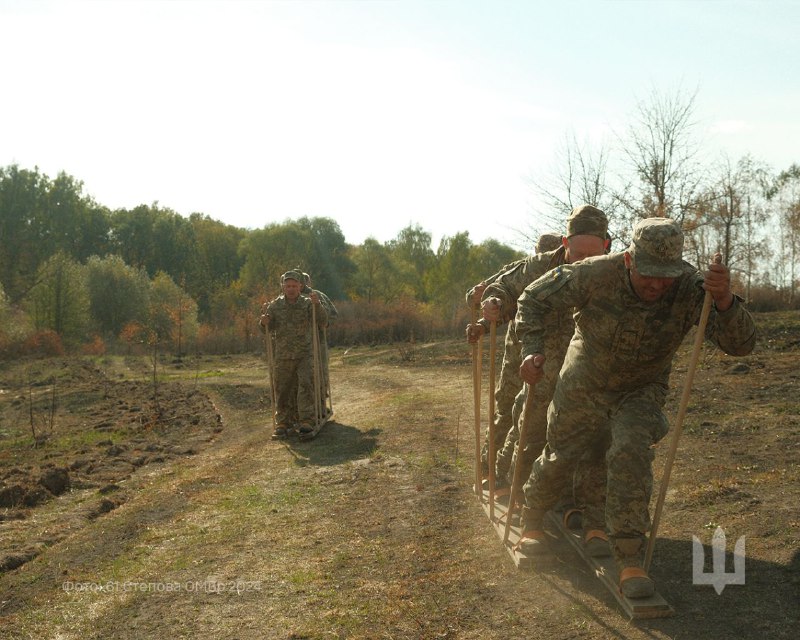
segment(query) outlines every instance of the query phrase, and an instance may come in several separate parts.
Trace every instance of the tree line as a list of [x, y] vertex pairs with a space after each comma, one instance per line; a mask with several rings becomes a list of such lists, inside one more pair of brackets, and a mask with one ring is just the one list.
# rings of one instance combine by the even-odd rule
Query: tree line
[[[385, 244], [370, 237], [358, 245], [348, 244], [335, 220], [319, 217], [272, 223], [255, 230], [240, 229], [195, 212], [186, 217], [156, 203], [112, 211], [84, 193], [83, 182], [63, 172], [52, 179], [37, 170], [11, 165], [0, 169], [0, 354], [6, 357], [35, 352], [130, 350], [153, 347], [180, 354], [192, 351], [216, 353], [251, 350], [261, 342], [255, 320], [261, 303], [278, 295], [280, 274], [292, 267], [311, 273], [314, 287], [327, 293], [336, 303], [340, 314], [327, 336], [334, 344], [372, 343], [460, 334], [468, 318], [463, 295], [468, 288], [525, 254], [492, 239], [475, 245], [464, 231], [443, 238], [434, 249], [431, 235], [418, 225], [410, 225]], [[569, 210], [582, 203], [594, 204], [608, 213], [614, 250], [627, 246], [634, 223], [641, 218], [665, 215], [679, 220], [686, 234], [686, 258], [701, 267], [718, 250], [731, 268], [736, 287], [754, 310], [798, 309], [798, 270], [800, 266], [800, 164], [778, 172], [748, 155], [735, 162], [724, 156], [712, 162], [702, 159], [694, 117], [696, 94], [654, 92], [639, 103], [626, 131], [617, 133], [614, 143], [580, 143], [573, 134], [556, 154], [552, 171], [538, 176], [531, 183], [545, 204], [528, 230], [520, 230], [520, 243], [532, 247], [541, 232], [561, 232]]]
[[186, 218], [158, 203], [111, 211], [84, 193], [83, 182], [63, 172], [52, 179], [38, 171], [13, 165], [0, 169], [0, 352], [7, 357], [34, 352], [57, 353], [66, 349], [97, 353], [108, 349], [137, 350], [156, 345], [173, 352], [234, 352], [256, 348], [261, 338], [255, 323], [261, 303], [279, 294], [279, 276], [289, 268], [298, 268], [312, 275], [314, 287], [327, 293], [339, 307], [339, 317], [328, 338], [337, 343], [376, 342], [427, 337], [459, 331], [465, 318], [464, 290], [524, 254], [492, 239], [475, 245], [464, 231], [442, 239], [434, 251], [431, 234], [412, 224], [386, 244], [369, 237], [360, 245], [348, 245], [336, 221], [325, 217], [289, 220], [254, 230], [239, 229], [195, 212]]

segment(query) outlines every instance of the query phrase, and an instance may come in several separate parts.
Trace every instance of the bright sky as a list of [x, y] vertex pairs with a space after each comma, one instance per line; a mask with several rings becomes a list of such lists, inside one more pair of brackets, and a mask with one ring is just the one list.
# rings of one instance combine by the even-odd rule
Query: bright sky
[[442, 236], [468, 230], [474, 243], [490, 237], [519, 246], [519, 230], [531, 227], [540, 206], [529, 179], [552, 167], [557, 148], [571, 131], [580, 139], [614, 141], [613, 131], [623, 132], [636, 105], [653, 91], [698, 90], [696, 114], [709, 156], [725, 152], [734, 162], [747, 152], [781, 170], [800, 160], [800, 2], [656, 1], [415, 0], [198, 2], [194, 1], [72, 1], [0, 0], [0, 54], [3, 64], [0, 110], [0, 166], [37, 167], [53, 179], [62, 170], [84, 182], [85, 192], [113, 210], [157, 202], [186, 216], [195, 211], [239, 227], [256, 228], [290, 218], [324, 216], [336, 219], [349, 243], [358, 244], [370, 235], [383, 243], [414, 222], [433, 235], [434, 248]]

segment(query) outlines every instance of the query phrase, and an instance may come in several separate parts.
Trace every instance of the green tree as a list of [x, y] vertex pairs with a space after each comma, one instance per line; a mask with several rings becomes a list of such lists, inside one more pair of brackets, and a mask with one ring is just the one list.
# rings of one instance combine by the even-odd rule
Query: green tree
[[91, 197], [84, 195], [82, 182], [61, 171], [55, 179], [47, 185], [44, 205], [42, 209], [41, 237], [43, 252], [47, 257], [61, 250], [76, 260], [82, 262], [92, 255], [104, 254], [108, 248], [108, 237], [110, 229], [109, 215], [106, 209], [97, 205]]
[[45, 203], [48, 184], [47, 177], [39, 173], [38, 168], [32, 171], [21, 169], [15, 164], [0, 170], [0, 281], [12, 305], [20, 302], [34, 284], [37, 270], [42, 258], [42, 235], [40, 230], [42, 225], [42, 209]]
[[146, 271], [129, 266], [119, 255], [111, 255], [101, 258], [93, 255], [87, 262], [87, 285], [89, 293], [91, 315], [99, 331], [116, 337], [128, 322], [135, 321], [146, 322], [148, 313], [150, 282]]
[[439, 307], [452, 324], [458, 320], [458, 312], [464, 308], [464, 292], [481, 279], [470, 259], [472, 247], [468, 232], [461, 232], [449, 237], [444, 237], [441, 241], [437, 252], [436, 263], [428, 273], [426, 279], [426, 286], [430, 300]]
[[322, 217], [308, 218], [304, 217], [297, 221], [297, 225], [301, 231], [310, 235], [311, 241], [311, 253], [299, 264], [313, 277], [314, 287], [325, 292], [332, 299], [344, 299], [346, 283], [356, 269], [349, 257], [348, 246], [337, 222], [329, 218]]
[[354, 247], [351, 254], [353, 263], [357, 268], [351, 279], [351, 286], [349, 293], [351, 298], [364, 300], [369, 303], [380, 301], [389, 304], [394, 302], [404, 295], [413, 295], [413, 289], [405, 285], [400, 275], [400, 271], [395, 263], [389, 250], [375, 239], [370, 237], [365, 240], [360, 246]]
[[239, 251], [239, 246], [246, 234], [245, 230], [213, 220], [207, 216], [194, 212], [189, 218], [194, 230], [197, 258], [197, 273], [189, 282], [189, 292], [197, 301], [200, 316], [207, 320], [210, 316], [213, 298], [217, 292], [224, 290], [238, 279], [244, 260]]
[[436, 258], [431, 245], [432, 237], [430, 233], [426, 232], [418, 225], [410, 225], [400, 231], [396, 238], [389, 242], [388, 246], [392, 259], [397, 267], [399, 279], [412, 290], [417, 300], [426, 302], [425, 275], [434, 263]]
[[51, 329], [60, 335], [64, 344], [75, 344], [86, 338], [89, 330], [89, 299], [86, 278], [85, 268], [61, 250], [40, 266], [36, 285], [31, 289], [26, 306], [37, 330]]
[[347, 280], [355, 268], [348, 255], [348, 248], [336, 222], [326, 218], [302, 218], [297, 221], [270, 224], [262, 229], [251, 231], [241, 242], [240, 249], [244, 262], [241, 273], [241, 278], [246, 290], [254, 292], [262, 291], [267, 287], [278, 282], [280, 275], [289, 269], [298, 268], [311, 274], [316, 288], [322, 290], [333, 299], [343, 298]]

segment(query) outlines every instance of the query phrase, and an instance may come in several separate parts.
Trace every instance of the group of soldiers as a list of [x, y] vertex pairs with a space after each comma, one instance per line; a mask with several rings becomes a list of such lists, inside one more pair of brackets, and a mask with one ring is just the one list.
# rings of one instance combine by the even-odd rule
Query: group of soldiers
[[273, 439], [283, 439], [295, 431], [302, 437], [309, 437], [316, 433], [324, 421], [331, 417], [333, 410], [331, 400], [328, 367], [327, 326], [337, 315], [337, 310], [326, 294], [313, 288], [310, 275], [296, 269], [285, 272], [280, 278], [281, 294], [273, 300], [262, 305], [259, 327], [264, 334], [269, 365], [274, 422]]
[[[621, 252], [609, 253], [608, 221], [603, 211], [586, 204], [571, 211], [564, 236], [543, 236], [535, 254], [508, 266], [467, 292], [467, 304], [481, 310], [481, 319], [467, 326], [467, 340], [474, 343], [495, 324], [508, 323], [500, 378], [495, 391], [495, 412], [481, 451], [482, 478], [487, 476], [491, 463], [498, 496], [508, 489], [515, 472], [525, 479], [519, 550], [528, 556], [550, 554], [542, 520], [550, 509], [564, 512], [567, 527], [582, 528], [586, 553], [596, 557], [612, 555], [619, 571], [621, 593], [630, 599], [653, 596], [655, 586], [645, 570], [646, 535], [650, 528], [649, 504], [653, 481], [654, 446], [669, 431], [664, 409], [673, 357], [691, 327], [698, 324], [707, 294], [713, 301], [704, 336], [730, 355], [747, 355], [755, 344], [755, 323], [740, 298], [732, 294], [728, 267], [714, 263], [704, 273], [682, 260], [684, 236], [680, 224], [668, 218], [647, 218], [635, 225], [631, 245]], [[518, 442], [523, 416], [525, 420], [526, 442]]]

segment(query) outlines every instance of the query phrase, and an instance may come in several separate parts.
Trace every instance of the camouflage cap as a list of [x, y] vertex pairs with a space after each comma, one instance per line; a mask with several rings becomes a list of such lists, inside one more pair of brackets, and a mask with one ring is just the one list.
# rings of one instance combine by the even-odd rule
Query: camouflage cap
[[573, 210], [567, 220], [567, 237], [578, 235], [593, 235], [605, 240], [607, 235], [608, 221], [604, 212], [597, 208], [591, 205], [584, 204], [577, 207]]
[[649, 277], [671, 278], [678, 277], [683, 271], [683, 262], [682, 258], [684, 238], [681, 226], [674, 219], [659, 217], [645, 219], [638, 222], [634, 229], [632, 242], [627, 251], [632, 255], [636, 269], [641, 275]]
[[549, 233], [545, 233], [540, 236], [535, 246], [535, 251], [537, 255], [549, 251], [557, 250], [562, 244], [562, 236], [557, 234]]
[[282, 285], [287, 279], [293, 279], [300, 283], [304, 283], [303, 274], [296, 270], [289, 270], [281, 276], [280, 280]]

